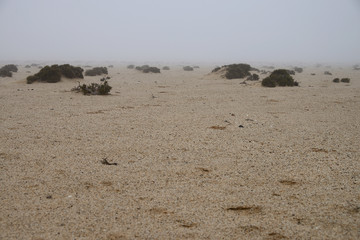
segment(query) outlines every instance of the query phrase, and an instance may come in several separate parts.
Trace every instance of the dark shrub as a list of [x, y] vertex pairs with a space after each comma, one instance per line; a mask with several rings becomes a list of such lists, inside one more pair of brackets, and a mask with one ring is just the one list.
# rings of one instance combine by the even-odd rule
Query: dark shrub
[[88, 85], [85, 84], [81, 85], [79, 83], [79, 86], [73, 88], [72, 91], [81, 92], [85, 95], [108, 95], [110, 91], [113, 88], [107, 83], [109, 82], [105, 81], [104, 82], [100, 84], [96, 83], [92, 83]]
[[133, 65], [128, 65], [127, 68], [130, 69], [134, 69], [135, 66]]
[[38, 66], [38, 64], [32, 63], [31, 66], [34, 67]]
[[31, 66], [30, 65], [26, 65], [25, 68], [31, 68]]
[[36, 74], [34, 75], [38, 77], [40, 81], [48, 82], [49, 83], [53, 83], [57, 82], [61, 80], [61, 73], [59, 68], [58, 65], [53, 65], [50, 67], [51, 66], [46, 66], [42, 69]]
[[353, 70], [360, 70], [360, 66], [357, 64], [353, 66]]
[[259, 80], [259, 75], [255, 74], [250, 75], [247, 79], [248, 80], [255, 81]]
[[250, 75], [251, 66], [247, 64], [232, 64], [226, 66], [226, 70], [225, 77], [228, 79], [243, 78]]
[[348, 78], [343, 78], [339, 81], [346, 83], [349, 83], [350, 81], [350, 79]]
[[13, 64], [9, 64], [4, 66], [0, 69], [5, 70], [11, 72], [17, 72], [18, 70], [17, 66]]
[[142, 73], [151, 73], [149, 72], [156, 73], [160, 73], [160, 69], [155, 67], [151, 67], [148, 65], [144, 65], [142, 66], [138, 66], [134, 69], [144, 72]]
[[312, 76], [317, 75], [315, 73], [311, 73]]
[[113, 68], [114, 66], [113, 65], [109, 65], [108, 68]]
[[183, 69], [185, 71], [193, 71], [194, 70], [193, 67], [189, 66], [184, 66]]
[[201, 68], [198, 66], [193, 66], [193, 68]]
[[298, 67], [294, 67], [294, 71], [298, 73], [302, 73], [303, 72], [303, 68]]
[[224, 71], [220, 71], [225, 73], [224, 76], [225, 78], [230, 79], [243, 78], [247, 76], [251, 76], [251, 73], [248, 71], [259, 71], [258, 69], [254, 68], [247, 64], [239, 63], [241, 64], [237, 64], [225, 65], [221, 67], [217, 67], [211, 71], [213, 72], [212, 73], [218, 72], [218, 71], [222, 70]]
[[298, 86], [298, 83], [294, 81], [294, 80], [290, 75], [286, 69], [277, 69], [272, 72], [269, 77], [268, 77], [264, 79], [263, 78], [262, 85], [266, 87], [285, 86]]
[[149, 68], [145, 68], [141, 71], [144, 73], [151, 73], [149, 72], [156, 73], [160, 73], [160, 69], [156, 67], [147, 67]]
[[222, 67], [215, 67], [212, 71], [212, 73], [219, 71], [221, 68]]
[[39, 77], [38, 77], [34, 75], [30, 75], [32, 76], [28, 76], [27, 79], [27, 84], [30, 84], [34, 82], [39, 80]]
[[85, 72], [85, 76], [95, 76], [104, 74], [108, 74], [108, 71], [106, 67], [94, 67], [94, 68], [86, 70]]
[[269, 77], [267, 77], [263, 79], [262, 82], [262, 86], [269, 87], [276, 87], [276, 81], [273, 79]]
[[18, 70], [17, 66], [13, 64], [9, 64], [7, 65], [6, 65], [1, 68], [0, 69], [0, 77], [12, 77], [12, 72], [17, 72]]
[[169, 66], [165, 66], [161, 69], [164, 70], [170, 70], [170, 67]]
[[83, 78], [83, 74], [82, 73], [84, 70], [80, 67], [75, 67], [68, 64], [66, 64], [58, 66], [61, 73], [64, 77], [72, 79], [73, 78]]
[[295, 71], [293, 70], [287, 70], [287, 72], [291, 75], [295, 75]]
[[32, 76], [27, 77], [27, 83], [30, 84], [34, 82], [34, 81], [38, 81], [52, 83], [58, 82], [61, 80], [61, 76], [63, 76], [69, 78], [83, 78], [83, 73], [82, 75], [83, 70], [82, 68], [73, 66], [68, 64], [63, 64], [65, 65], [58, 65], [46, 66], [39, 71], [39, 72]]
[[335, 83], [339, 83], [340, 82], [339, 78], [334, 78], [333, 81]]
[[144, 66], [138, 66], [134, 69], [141, 71], [143, 71], [143, 70], [148, 68], [151, 66], [147, 65], [142, 65]]
[[0, 69], [0, 77], [12, 77], [12, 72], [8, 71], [4, 69]]
[[327, 75], [332, 75], [332, 73], [328, 71], [325, 71], [324, 74]]

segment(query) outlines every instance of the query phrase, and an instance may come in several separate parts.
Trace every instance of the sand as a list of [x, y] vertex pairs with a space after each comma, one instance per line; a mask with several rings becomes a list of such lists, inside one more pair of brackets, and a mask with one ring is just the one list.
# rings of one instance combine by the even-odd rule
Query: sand
[[[180, 65], [175, 65], [160, 74], [144, 74], [119, 65], [109, 69], [110, 84], [113, 88], [110, 96], [86, 96], [69, 90], [78, 83], [66, 79], [54, 84], [42, 83], [26, 84], [24, 78], [40, 69], [19, 67], [13, 78], [0, 78], [0, 239], [310, 239], [360, 239], [360, 71], [336, 67], [330, 69], [306, 67], [303, 73], [294, 75], [301, 87], [263, 88], [258, 81], [242, 85], [243, 79], [228, 80], [208, 75], [214, 66], [201, 66], [193, 72], [185, 72]], [[333, 77], [351, 77], [351, 83], [332, 83]], [[81, 83], [99, 82], [100, 77], [86, 77]], [[118, 165], [105, 165], [100, 162], [105, 159]], [[327, 69], [333, 76], [323, 75]]]

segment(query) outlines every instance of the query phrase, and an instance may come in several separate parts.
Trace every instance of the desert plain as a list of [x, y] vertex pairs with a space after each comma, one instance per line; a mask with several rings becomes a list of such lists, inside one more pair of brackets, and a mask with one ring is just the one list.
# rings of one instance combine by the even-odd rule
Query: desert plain
[[[261, 86], [261, 81], [227, 80], [209, 72], [215, 67], [202, 65], [190, 72], [183, 71], [182, 66], [173, 64], [167, 72], [145, 74], [122, 65], [108, 68], [112, 89], [109, 96], [85, 96], [70, 90], [79, 83], [99, 82], [100, 76], [76, 80], [64, 79], [57, 83], [40, 83], [26, 84], [26, 77], [39, 71], [36, 67], [26, 68], [22, 65], [12, 78], [0, 78], [0, 239], [182, 239], [360, 239], [360, 72], [346, 66], [332, 68], [305, 66], [304, 71], [293, 76], [300, 86], [268, 88]], [[332, 83], [334, 77], [349, 77], [350, 83]], [[324, 75], [324, 71], [330, 71], [333, 75]], [[104, 159], [114, 165], [103, 164]], [[267, 75], [260, 75], [261, 80]]]

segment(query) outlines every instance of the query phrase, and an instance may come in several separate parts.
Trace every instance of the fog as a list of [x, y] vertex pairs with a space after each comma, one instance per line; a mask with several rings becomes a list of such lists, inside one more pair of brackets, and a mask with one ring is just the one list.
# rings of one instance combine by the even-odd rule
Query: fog
[[225, 0], [221, 1], [207, 0], [181, 0], [176, 1], [162, 0], [102, 0], [60, 0], [56, 1], [42, 0], [0, 0], [0, 61], [28, 61], [59, 60], [70, 61], [83, 60], [106, 61], [177, 61], [200, 62], [243, 62], [247, 61], [292, 62], [315, 62], [360, 63], [360, 0]]

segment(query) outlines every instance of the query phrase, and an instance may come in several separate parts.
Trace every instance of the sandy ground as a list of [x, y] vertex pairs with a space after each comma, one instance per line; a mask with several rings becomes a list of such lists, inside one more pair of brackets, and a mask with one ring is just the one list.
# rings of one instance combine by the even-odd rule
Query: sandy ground
[[[26, 84], [24, 78], [40, 69], [20, 67], [12, 78], [0, 78], [0, 239], [232, 239], [360, 239], [360, 71], [343, 68], [305, 68], [303, 73], [294, 75], [301, 87], [263, 88], [258, 81], [241, 84], [242, 80], [229, 80], [207, 75], [214, 66], [201, 66], [193, 72], [184, 72], [180, 66], [171, 66], [171, 70], [156, 74], [144, 74], [119, 65], [109, 69], [110, 84], [113, 88], [110, 96], [86, 96], [69, 90], [78, 83], [66, 79], [54, 84], [42, 83]], [[351, 77], [350, 84], [332, 82], [333, 77]], [[86, 77], [81, 83], [99, 82], [100, 77]], [[105, 165], [100, 162], [105, 158], [116, 165]], [[333, 76], [323, 75], [324, 70], [332, 72]]]

